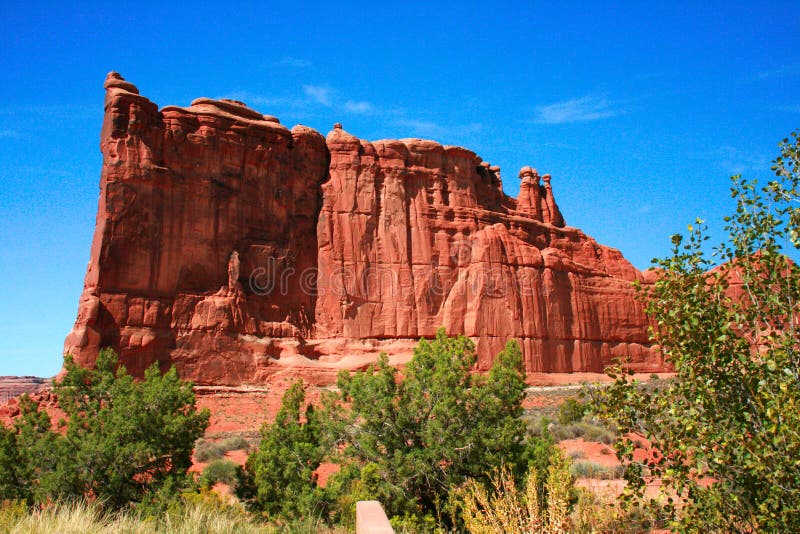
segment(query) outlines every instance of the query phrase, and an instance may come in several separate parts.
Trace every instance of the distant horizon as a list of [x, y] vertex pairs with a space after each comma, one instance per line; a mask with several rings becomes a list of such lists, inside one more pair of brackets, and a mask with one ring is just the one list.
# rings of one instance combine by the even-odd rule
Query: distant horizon
[[0, 265], [7, 278], [0, 291], [0, 375], [54, 376], [61, 367], [63, 342], [75, 319], [95, 222], [101, 164], [98, 142], [103, 113], [103, 80], [110, 70], [118, 71], [156, 105], [186, 105], [199, 96], [234, 98], [263, 113], [277, 116], [288, 128], [300, 122], [324, 134], [337, 122], [362, 140], [417, 137], [465, 147], [501, 169], [505, 194], [517, 197], [519, 168], [528, 165], [553, 176], [553, 192], [568, 225], [619, 251], [640, 271], [670, 252], [670, 235], [681, 232], [697, 217], [705, 219], [718, 240], [724, 215], [732, 210], [728, 177], [737, 174], [767, 180], [778, 142], [800, 126], [800, 25], [792, 2], [628, 5], [516, 3], [493, 7], [481, 3], [398, 6], [372, 3], [343, 6], [309, 2], [300, 9], [291, 5], [238, 6], [224, 3], [189, 9], [157, 3], [66, 6], [9, 2], [0, 23], [0, 176], [4, 177]]

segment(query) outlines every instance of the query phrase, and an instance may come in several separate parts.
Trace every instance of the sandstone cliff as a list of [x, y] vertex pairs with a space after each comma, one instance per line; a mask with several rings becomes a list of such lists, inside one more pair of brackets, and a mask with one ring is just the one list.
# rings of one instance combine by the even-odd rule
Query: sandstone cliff
[[419, 337], [431, 337], [439, 326], [474, 338], [483, 369], [509, 338], [521, 340], [528, 370], [548, 372], [600, 371], [613, 357], [624, 356], [640, 371], [660, 371], [662, 362], [647, 344], [646, 320], [629, 284], [644, 277], [617, 252], [566, 225], [554, 198], [549, 176], [522, 168], [519, 198], [504, 195], [499, 171], [467, 149], [416, 139], [367, 142], [349, 134], [338, 125], [325, 137], [301, 125], [288, 130], [274, 117], [263, 115], [236, 101], [197, 99], [187, 108], [168, 106], [160, 110], [119, 75], [111, 72], [106, 81], [105, 117], [101, 135], [103, 166], [95, 234], [77, 321], [64, 346], [82, 365], [92, 365], [101, 346], [114, 346], [131, 372], [138, 373], [153, 362], [176, 365], [183, 376], [205, 384], [259, 383], [282, 368], [329, 378], [338, 367], [359, 368], [383, 350], [402, 363]]

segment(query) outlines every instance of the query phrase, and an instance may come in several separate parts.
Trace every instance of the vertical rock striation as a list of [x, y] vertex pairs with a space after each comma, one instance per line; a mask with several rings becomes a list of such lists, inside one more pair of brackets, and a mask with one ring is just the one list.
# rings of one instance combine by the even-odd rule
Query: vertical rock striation
[[520, 196], [514, 200], [503, 193], [499, 170], [466, 149], [418, 139], [363, 141], [345, 132], [338, 123], [325, 139], [312, 129], [297, 125], [292, 130], [234, 100], [197, 99], [187, 108], [168, 106], [160, 110], [119, 75], [111, 72], [106, 81], [105, 117], [101, 135], [103, 165], [96, 227], [77, 321], [64, 346], [81, 365], [92, 365], [101, 346], [114, 346], [131, 372], [140, 373], [153, 362], [177, 365], [182, 375], [202, 383], [231, 384], [262, 382], [279, 369], [329, 376], [339, 367], [359, 367], [385, 349], [403, 361], [418, 338], [432, 336], [439, 325], [477, 340], [480, 367], [486, 369], [508, 338], [520, 339], [529, 371], [553, 372], [600, 371], [613, 357], [627, 357], [638, 370], [659, 371], [663, 364], [647, 343], [646, 319], [630, 285], [644, 277], [617, 252], [566, 225], [554, 198], [549, 178], [526, 166], [520, 173]]

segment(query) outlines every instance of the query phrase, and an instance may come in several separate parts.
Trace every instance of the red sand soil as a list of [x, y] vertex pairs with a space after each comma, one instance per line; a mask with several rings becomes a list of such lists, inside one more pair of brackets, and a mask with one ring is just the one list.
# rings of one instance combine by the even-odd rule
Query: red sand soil
[[579, 461], [584, 461], [596, 463], [608, 467], [615, 467], [620, 463], [617, 459], [613, 448], [602, 443], [586, 441], [582, 438], [562, 440], [558, 445], [567, 455], [574, 453], [580, 453]]

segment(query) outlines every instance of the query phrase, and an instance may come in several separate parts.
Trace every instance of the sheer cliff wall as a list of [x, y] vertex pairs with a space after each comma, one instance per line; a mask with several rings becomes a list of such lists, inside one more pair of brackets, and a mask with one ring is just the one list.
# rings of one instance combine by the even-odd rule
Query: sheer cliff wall
[[363, 141], [335, 126], [325, 139], [313, 129], [297, 125], [289, 131], [274, 117], [263, 115], [234, 100], [197, 99], [188, 107], [158, 107], [115, 72], [106, 79], [105, 116], [101, 136], [103, 163], [96, 228], [76, 323], [64, 347], [82, 365], [92, 365], [100, 348], [108, 345], [119, 351], [125, 365], [136, 374], [157, 360], [164, 367], [175, 364], [183, 376], [204, 384], [259, 383], [284, 370], [325, 382], [340, 368], [360, 368], [385, 350], [398, 364], [408, 359], [415, 342], [444, 326], [449, 334], [466, 334], [476, 341], [480, 368], [485, 369], [509, 338], [519, 339], [530, 372], [600, 371], [615, 357], [627, 358], [637, 371], [661, 371], [662, 361], [648, 345], [644, 312], [635, 300], [631, 282], [645, 278], [616, 250], [603, 246], [565, 222], [554, 198], [550, 177], [527, 167], [520, 170], [520, 195], [515, 199], [504, 195], [499, 170], [466, 149], [418, 139]]

